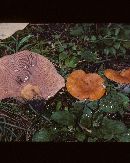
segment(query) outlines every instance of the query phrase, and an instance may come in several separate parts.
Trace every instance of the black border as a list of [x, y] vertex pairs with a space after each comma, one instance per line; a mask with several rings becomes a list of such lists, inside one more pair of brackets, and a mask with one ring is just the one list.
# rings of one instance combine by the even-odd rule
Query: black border
[[106, 22], [125, 23], [129, 23], [130, 21], [130, 2], [129, 0], [125, 1], [112, 1], [100, 0], [96, 1], [92, 0], [80, 1], [77, 0], [73, 1], [59, 1], [40, 0], [42, 1], [37, 0], [29, 1], [30, 0], [23, 1], [25, 0], [17, 1], [9, 0], [7, 1], [3, 1], [1, 2], [0, 15], [0, 22], [21, 22], [42, 23], [52, 23], [56, 22], [60, 23], [67, 23], [71, 22], [75, 23], [86, 22], [102, 22], [102, 23]]

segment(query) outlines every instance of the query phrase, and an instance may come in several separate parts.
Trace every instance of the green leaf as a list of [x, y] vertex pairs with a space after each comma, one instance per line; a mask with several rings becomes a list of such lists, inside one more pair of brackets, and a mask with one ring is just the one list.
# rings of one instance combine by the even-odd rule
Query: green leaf
[[73, 47], [72, 45], [72, 50], [76, 51], [77, 50], [77, 46], [75, 44]]
[[52, 137], [50, 133], [45, 129], [41, 129], [40, 131], [36, 132], [33, 136], [32, 141], [35, 142], [47, 142], [52, 141]]
[[104, 44], [108, 46], [112, 46], [113, 44], [113, 40], [112, 39], [110, 40], [105, 39], [107, 40], [105, 40], [104, 38]]
[[59, 60], [61, 61], [65, 61], [63, 60], [67, 59], [68, 55], [67, 56], [67, 52], [63, 51], [65, 52], [60, 53], [59, 56]]
[[123, 46], [128, 49], [130, 49], [130, 41], [126, 41], [128, 42], [123, 42]]
[[116, 52], [115, 48], [111, 47], [109, 49], [109, 53], [115, 56]]
[[105, 48], [104, 51], [104, 52], [107, 56], [109, 53], [109, 48]]
[[67, 48], [67, 44], [65, 43], [62, 45], [64, 48], [65, 50]]
[[126, 109], [129, 105], [129, 98], [125, 95], [124, 94], [113, 91], [114, 92], [112, 92], [100, 100], [99, 109], [105, 112], [113, 113], [117, 112], [121, 112], [119, 113], [122, 114], [124, 109]]
[[0, 47], [4, 47], [7, 48], [7, 51], [11, 51], [11, 52], [15, 53], [15, 49], [13, 49], [7, 45], [3, 44], [0, 44]]
[[60, 53], [64, 51], [64, 47], [62, 46], [60, 46], [58, 50]]
[[60, 110], [61, 106], [62, 106], [62, 102], [60, 101], [58, 101], [56, 107], [56, 111]]
[[116, 50], [117, 48], [117, 51], [120, 47], [120, 42], [115, 42], [117, 43], [113, 43], [115, 44], [113, 45]]
[[73, 104], [73, 108], [70, 109], [70, 112], [76, 116], [78, 118], [80, 118], [83, 112], [83, 109], [85, 105], [84, 102], [78, 101], [74, 103]]
[[80, 120], [80, 124], [84, 127], [88, 129], [92, 128], [91, 127], [91, 119], [87, 114], [83, 114]]
[[120, 30], [120, 28], [116, 28], [115, 31], [115, 36], [117, 36], [119, 34]]
[[92, 113], [91, 109], [90, 109], [86, 106], [83, 111], [83, 115], [84, 114], [87, 116], [91, 118], [92, 117]]
[[74, 28], [70, 30], [70, 35], [75, 36], [81, 36], [84, 32], [83, 28], [80, 26], [75, 26]]
[[101, 126], [102, 121], [104, 117], [103, 114], [99, 109], [98, 111], [96, 111], [93, 115], [93, 127], [97, 127]]
[[120, 49], [121, 53], [125, 54], [126, 53], [126, 49], [122, 47], [120, 47]]
[[51, 119], [58, 123], [59, 124], [67, 126], [73, 126], [75, 123], [75, 116], [68, 111], [57, 111], [53, 113], [52, 114]]
[[77, 58], [74, 56], [70, 58], [68, 58], [65, 60], [65, 64], [66, 66], [71, 68], [75, 68], [77, 65], [78, 58]]
[[73, 104], [74, 109], [79, 110], [83, 110], [84, 106], [85, 106], [85, 102], [83, 101], [84, 102], [80, 101], [78, 101], [74, 103]]
[[93, 34], [91, 37], [91, 41], [96, 41], [96, 38]]
[[102, 125], [102, 127], [96, 130], [95, 129], [95, 133], [99, 138], [110, 139], [115, 138], [119, 135], [122, 134], [127, 131], [127, 128], [124, 123], [121, 122], [116, 120], [112, 120], [105, 117], [103, 120]]
[[97, 59], [97, 53], [95, 53], [97, 52], [93, 53], [90, 51], [82, 51], [80, 54], [82, 59], [84, 59], [88, 62], [95, 62]]
[[88, 103], [87, 102], [87, 106], [93, 110], [96, 110], [98, 107], [98, 101], [93, 101]]
[[75, 135], [76, 139], [81, 142], [83, 142], [84, 141], [86, 137], [84, 133], [82, 132], [77, 132]]
[[88, 142], [96, 142], [97, 140], [97, 138], [95, 138], [89, 137], [88, 140]]
[[29, 41], [29, 39], [33, 37], [33, 35], [29, 35], [25, 37], [18, 43], [17, 50], [19, 50], [22, 45], [23, 47], [23, 44]]
[[56, 39], [59, 39], [60, 37], [60, 35], [54, 35], [55, 40]]
[[119, 142], [130, 142], [130, 130], [129, 128], [127, 132], [122, 134], [122, 135], [117, 136]]

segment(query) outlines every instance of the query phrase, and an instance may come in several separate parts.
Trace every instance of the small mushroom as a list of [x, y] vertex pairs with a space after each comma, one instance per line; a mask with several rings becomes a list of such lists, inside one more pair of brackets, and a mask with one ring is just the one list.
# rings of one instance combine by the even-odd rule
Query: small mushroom
[[118, 83], [117, 89], [121, 90], [121, 91], [126, 93], [130, 93], [130, 68], [126, 69], [125, 69], [121, 71], [117, 71], [110, 69], [106, 69], [104, 73], [107, 78], [113, 81]]
[[29, 23], [0, 23], [0, 40], [6, 39], [7, 38], [14, 34], [16, 31], [24, 29], [28, 24]]
[[29, 84], [26, 85], [26, 87], [25, 85], [21, 91], [21, 97], [26, 99], [29, 100], [35, 98], [35, 97], [40, 95], [40, 91], [38, 86], [33, 85]]
[[86, 99], [91, 100], [91, 101], [100, 99], [104, 94], [105, 92], [104, 80], [97, 74], [95, 73], [86, 73], [82, 70], [75, 70], [68, 76], [66, 84], [67, 89], [70, 94], [76, 98], [80, 100], [84, 100]]
[[34, 98], [42, 98], [46, 100], [51, 97], [55, 95], [61, 88], [65, 86], [65, 82], [63, 77], [57, 72], [54, 66], [46, 57], [42, 56], [39, 54], [31, 52], [27, 50], [25, 50], [14, 54], [5, 56], [1, 58], [0, 59], [0, 100], [5, 99], [3, 98], [8, 98], [12, 97], [21, 99], [21, 97], [30, 100]]

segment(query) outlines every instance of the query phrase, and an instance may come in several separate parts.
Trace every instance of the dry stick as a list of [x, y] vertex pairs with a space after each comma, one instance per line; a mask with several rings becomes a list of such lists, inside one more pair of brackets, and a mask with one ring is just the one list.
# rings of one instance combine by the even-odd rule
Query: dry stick
[[[42, 115], [41, 115], [44, 119], [51, 123], [51, 121], [46, 117]], [[38, 115], [39, 115], [33, 108], [29, 103], [29, 106], [32, 110], [33, 111]]]
[[91, 130], [90, 130], [84, 127], [79, 123], [78, 123], [81, 128], [86, 131], [90, 133], [93, 131]]
[[[26, 137], [26, 141], [28, 141], [28, 133], [31, 127], [31, 124], [27, 130]], [[35, 114], [39, 115], [33, 108], [29, 103], [30, 110], [31, 109]], [[46, 117], [42, 115], [41, 115], [44, 119], [51, 123], [51, 121]]]
[[[3, 113], [0, 113], [0, 115], [4, 116], [15, 121], [17, 120], [13, 118], [8, 115], [6, 115], [10, 113], [13, 114], [10, 112], [3, 111]], [[21, 116], [22, 115], [16, 114], [15, 115], [19, 117], [23, 120], [25, 121], [23, 122], [27, 122], [25, 123], [29, 122], [26, 118]], [[2, 112], [1, 110], [0, 112]], [[5, 114], [5, 113], [6, 113], [7, 114]]]
[[25, 130], [26, 132], [27, 129], [21, 127], [8, 123], [0, 122], [0, 124], [4, 124], [8, 125], [12, 127], [18, 128], [22, 130]]

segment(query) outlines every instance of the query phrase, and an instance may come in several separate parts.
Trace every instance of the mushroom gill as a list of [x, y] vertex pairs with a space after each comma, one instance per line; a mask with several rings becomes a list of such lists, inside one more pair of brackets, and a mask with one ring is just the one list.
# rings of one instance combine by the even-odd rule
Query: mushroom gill
[[82, 70], [76, 70], [74, 71], [68, 76], [66, 84], [67, 89], [70, 94], [76, 98], [80, 100], [83, 100], [88, 99], [94, 101], [92, 100], [97, 100], [101, 98], [104, 95], [105, 91], [104, 81], [98, 74], [94, 73], [86, 73]]
[[1, 58], [0, 59], [0, 100], [2, 99], [11, 97], [31, 99], [35, 97], [36, 98], [40, 97], [46, 100], [51, 97], [55, 95], [61, 88], [65, 86], [65, 82], [63, 77], [59, 74], [58, 73], [53, 64], [45, 57], [33, 52], [27, 51], [29, 50], [23, 50], [25, 51], [18, 52], [14, 54], [5, 56]]

